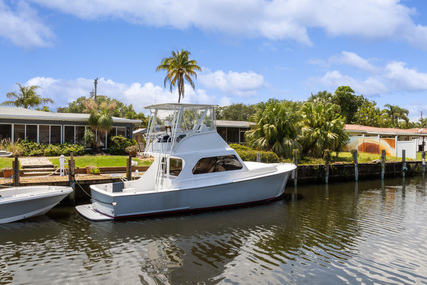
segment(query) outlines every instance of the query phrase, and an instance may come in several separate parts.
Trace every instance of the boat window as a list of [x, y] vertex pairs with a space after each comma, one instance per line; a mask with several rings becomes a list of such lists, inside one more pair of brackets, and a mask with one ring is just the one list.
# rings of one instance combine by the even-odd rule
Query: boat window
[[223, 156], [203, 158], [198, 161], [192, 170], [193, 174], [198, 174], [218, 172], [236, 170], [242, 169], [243, 167], [242, 165], [235, 155], [226, 155], [228, 156]]
[[169, 174], [173, 176], [178, 176], [182, 170], [183, 166], [183, 160], [179, 158], [170, 158], [169, 161]]

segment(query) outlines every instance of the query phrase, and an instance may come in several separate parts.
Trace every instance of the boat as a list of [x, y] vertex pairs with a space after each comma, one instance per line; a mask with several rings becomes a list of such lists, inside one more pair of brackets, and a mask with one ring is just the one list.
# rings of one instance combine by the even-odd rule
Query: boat
[[204, 105], [171, 103], [146, 106], [150, 113], [150, 119], [145, 137], [146, 143], [144, 154], [154, 157], [153, 163], [141, 177], [137, 180], [91, 185], [91, 203], [76, 206], [76, 211], [89, 220], [108, 220], [189, 211], [241, 205], [272, 200], [282, 195], [290, 173], [297, 168], [294, 164], [282, 163], [271, 164], [256, 162], [244, 162], [232, 147], [228, 145], [217, 132], [215, 122], [215, 105]]
[[8, 223], [44, 214], [51, 209], [73, 191], [72, 187], [60, 186], [25, 186], [21, 187], [12, 187], [0, 189], [0, 224]]
[[12, 156], [13, 153], [12, 152], [8, 152], [3, 150], [0, 150], [0, 157], [8, 157]]

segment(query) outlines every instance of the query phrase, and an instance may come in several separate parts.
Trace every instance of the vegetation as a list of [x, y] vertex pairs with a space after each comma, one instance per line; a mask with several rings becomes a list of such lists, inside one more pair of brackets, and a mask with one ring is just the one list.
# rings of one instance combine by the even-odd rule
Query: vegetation
[[[113, 117], [117, 117], [131, 119], [138, 119], [142, 121], [142, 123], [136, 126], [137, 128], [141, 127], [146, 126], [147, 122], [147, 117], [141, 112], [137, 114], [132, 105], [133, 104], [127, 105], [115, 99], [113, 99], [107, 96], [99, 95], [97, 97], [97, 105], [105, 104], [106, 106], [113, 105], [114, 107], [111, 114]], [[57, 108], [57, 112], [62, 113], [87, 113], [91, 112], [85, 107], [85, 102], [90, 100], [83, 96], [72, 102], [68, 103], [68, 107], [61, 107]]]
[[90, 115], [88, 121], [90, 128], [97, 134], [96, 143], [96, 147], [99, 152], [101, 148], [101, 133], [108, 132], [112, 129], [113, 121], [111, 114], [115, 107], [115, 103], [111, 103], [108, 105], [104, 102], [99, 105], [93, 100], [89, 98], [84, 104], [89, 111], [90, 111]]
[[195, 85], [191, 77], [195, 77], [197, 80], [197, 75], [196, 70], [201, 71], [201, 68], [197, 64], [196, 60], [190, 60], [189, 58], [190, 52], [182, 50], [180, 51], [172, 51], [172, 56], [167, 58], [162, 59], [161, 64], [157, 66], [156, 71], [165, 70], [167, 74], [164, 80], [164, 85], [166, 89], [167, 82], [169, 82], [171, 93], [173, 88], [177, 85], [179, 98], [177, 99], [179, 104], [182, 98], [184, 98], [185, 89], [184, 84], [186, 80], [195, 90]]
[[53, 99], [47, 98], [42, 98], [38, 95], [36, 91], [39, 87], [34, 85], [30, 86], [23, 86], [19, 83], [16, 84], [19, 86], [19, 92], [10, 92], [5, 95], [11, 100], [5, 101], [0, 105], [13, 105], [17, 107], [22, 107], [27, 109], [37, 107], [42, 104], [47, 103], [54, 103]]
[[216, 110], [216, 119], [221, 120], [243, 121], [249, 121], [250, 117], [254, 115], [256, 111], [256, 105], [246, 105], [242, 103], [237, 103], [239, 104], [233, 104], [228, 106], [218, 107]]
[[299, 109], [299, 104], [293, 102], [287, 101], [269, 100], [266, 104], [262, 103], [257, 106], [257, 112], [251, 118], [252, 121], [256, 123], [256, 128], [247, 132], [246, 133], [246, 140], [249, 146], [257, 150], [272, 151], [280, 157], [290, 157], [293, 149], [298, 148], [300, 150], [301, 146], [296, 140], [299, 130], [297, 126], [301, 116], [295, 109]]
[[31, 142], [27, 140], [17, 142], [15, 145], [19, 148], [20, 155], [25, 156], [53, 156], [66, 155], [70, 155], [71, 151], [75, 155], [82, 155], [86, 153], [84, 145], [78, 144], [71, 144], [67, 143], [59, 144], [42, 144], [34, 142]]
[[[91, 155], [85, 155], [83, 156], [75, 156], [74, 158], [75, 162], [75, 166], [81, 168], [85, 168], [86, 166], [107, 167], [126, 166], [127, 162], [128, 156], [122, 156], [100, 155], [95, 156]], [[136, 161], [138, 165], [151, 165], [152, 160], [148, 159], [132, 158], [132, 161]], [[59, 168], [59, 158], [50, 158], [49, 160], [55, 165]], [[65, 156], [67, 162], [70, 158], [69, 156]]]
[[128, 147], [136, 145], [137, 149], [138, 148], [137, 143], [135, 140], [131, 140], [123, 137], [121, 136], [112, 136], [110, 140], [108, 146], [109, 146], [108, 151], [110, 154], [117, 155], [123, 155], [127, 152], [124, 150]]

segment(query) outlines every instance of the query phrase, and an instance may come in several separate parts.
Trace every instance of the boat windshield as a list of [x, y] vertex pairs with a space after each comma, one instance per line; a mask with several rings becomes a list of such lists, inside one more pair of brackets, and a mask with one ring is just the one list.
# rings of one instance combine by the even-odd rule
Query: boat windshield
[[185, 133], [195, 131], [201, 132], [206, 131], [212, 131], [216, 130], [215, 119], [215, 112], [213, 106], [206, 106], [188, 105], [190, 106], [183, 105], [179, 105], [174, 108], [167, 108], [163, 109], [159, 108], [153, 109], [150, 120], [150, 132], [153, 133], [169, 132], [180, 133]]

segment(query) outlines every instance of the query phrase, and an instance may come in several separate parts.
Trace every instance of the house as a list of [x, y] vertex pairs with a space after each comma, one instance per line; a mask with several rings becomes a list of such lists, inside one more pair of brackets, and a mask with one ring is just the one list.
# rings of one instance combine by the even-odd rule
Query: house
[[359, 125], [345, 124], [345, 130], [350, 134], [350, 141], [344, 150], [348, 151], [355, 149], [361, 152], [380, 154], [381, 150], [385, 150], [387, 155], [401, 157], [402, 155], [402, 150], [406, 150], [406, 157], [412, 158], [416, 159], [416, 153], [423, 150], [423, 143], [425, 139], [427, 142], [427, 129], [423, 128], [407, 129], [385, 128], [381, 128]]
[[[84, 144], [84, 134], [86, 129], [89, 128], [88, 123], [89, 114], [71, 113], [60, 113], [46, 112], [14, 107], [4, 107], [0, 106], [0, 141], [4, 139], [9, 139], [14, 142], [21, 140], [27, 139], [34, 142], [49, 144], [78, 143]], [[108, 149], [108, 138], [112, 136], [121, 135], [132, 140], [133, 136], [133, 126], [141, 122], [140, 120], [129, 119], [113, 117], [113, 126], [111, 130], [108, 134], [106, 132], [101, 134], [101, 146]]]

